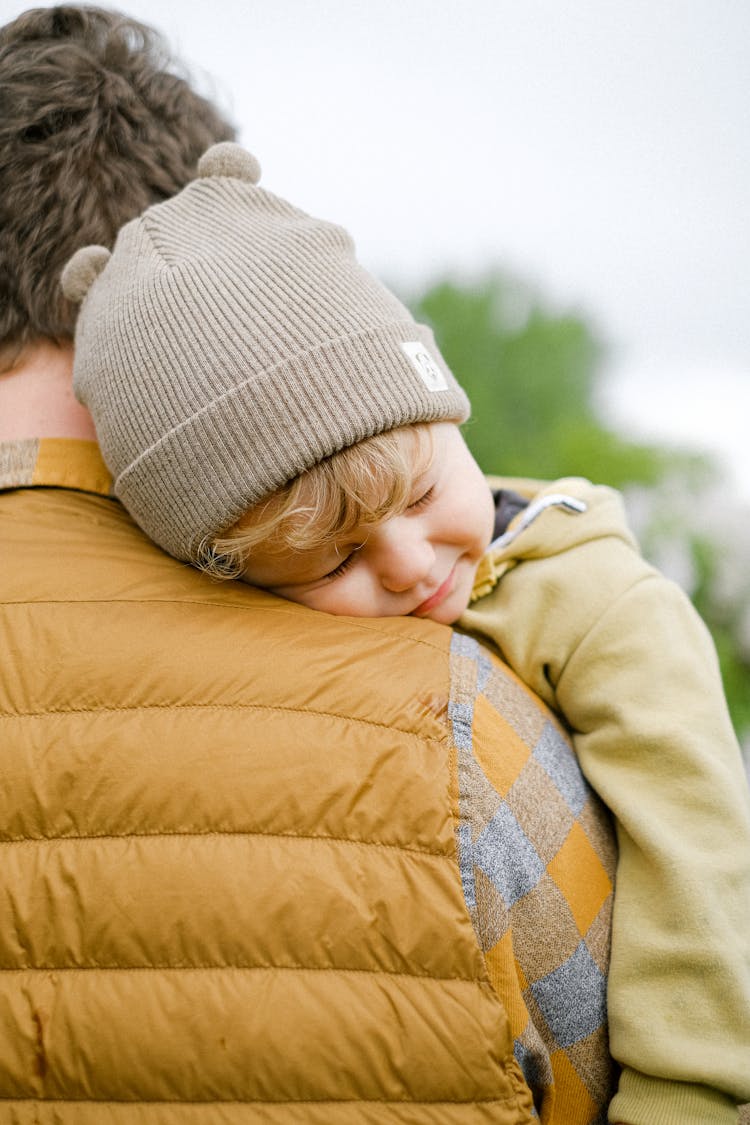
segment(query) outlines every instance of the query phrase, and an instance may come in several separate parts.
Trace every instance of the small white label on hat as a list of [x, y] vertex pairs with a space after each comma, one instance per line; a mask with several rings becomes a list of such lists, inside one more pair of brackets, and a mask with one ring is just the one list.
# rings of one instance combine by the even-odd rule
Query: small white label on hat
[[419, 341], [401, 342], [401, 348], [424, 383], [427, 389], [434, 392], [448, 389], [448, 384], [445, 376], [423, 343]]

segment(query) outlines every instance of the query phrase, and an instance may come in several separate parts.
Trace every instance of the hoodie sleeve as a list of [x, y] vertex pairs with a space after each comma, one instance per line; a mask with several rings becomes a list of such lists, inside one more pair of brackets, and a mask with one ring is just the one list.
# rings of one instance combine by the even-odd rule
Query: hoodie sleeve
[[704, 1125], [736, 1122], [736, 1104], [750, 1100], [750, 811], [741, 756], [728, 714], [716, 656], [708, 630], [683, 592], [643, 560], [627, 527], [618, 494], [580, 481], [563, 481], [549, 490], [570, 492], [588, 505], [580, 516], [549, 507], [496, 554], [496, 587], [467, 611], [458, 626], [494, 642], [510, 665], [570, 726], [583, 773], [615, 815], [619, 848], [608, 999], [611, 1050], [624, 1069], [618, 1093], [610, 1106], [610, 1120], [635, 1125]]

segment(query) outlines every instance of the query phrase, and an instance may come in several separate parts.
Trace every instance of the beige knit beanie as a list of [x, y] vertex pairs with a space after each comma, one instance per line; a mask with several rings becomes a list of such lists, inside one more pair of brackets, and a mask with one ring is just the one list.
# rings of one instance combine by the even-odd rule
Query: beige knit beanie
[[82, 303], [75, 336], [74, 393], [92, 413], [104, 459], [114, 477], [114, 491], [146, 533], [175, 557], [195, 563], [211, 541], [259, 501], [328, 456], [377, 433], [418, 421], [466, 420], [469, 402], [443, 361], [428, 328], [416, 324], [406, 308], [356, 262], [352, 240], [342, 228], [311, 217], [256, 185], [261, 174], [256, 159], [237, 145], [226, 143], [211, 147], [199, 163], [198, 178], [170, 200], [154, 206], [122, 228], [112, 253], [102, 247], [84, 247], [67, 263], [62, 282], [66, 296]]

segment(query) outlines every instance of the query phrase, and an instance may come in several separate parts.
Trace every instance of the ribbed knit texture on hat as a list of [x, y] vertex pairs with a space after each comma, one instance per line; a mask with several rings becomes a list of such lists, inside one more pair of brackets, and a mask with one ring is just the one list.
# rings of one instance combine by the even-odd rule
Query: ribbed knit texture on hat
[[[352, 240], [342, 228], [309, 216], [239, 175], [226, 175], [234, 146], [221, 146], [220, 174], [203, 175], [170, 201], [154, 206], [122, 229], [110, 259], [91, 284], [79, 314], [75, 347], [75, 392], [93, 416], [104, 459], [113, 475], [115, 492], [147, 534], [177, 558], [195, 562], [202, 545], [231, 526], [250, 507], [326, 457], [365, 438], [408, 423], [443, 420], [464, 421], [469, 403], [442, 359], [429, 329], [416, 324], [406, 308], [356, 262]], [[433, 379], [423, 376], [412, 352], [420, 346], [431, 356]], [[211, 149], [201, 167], [211, 168]]]

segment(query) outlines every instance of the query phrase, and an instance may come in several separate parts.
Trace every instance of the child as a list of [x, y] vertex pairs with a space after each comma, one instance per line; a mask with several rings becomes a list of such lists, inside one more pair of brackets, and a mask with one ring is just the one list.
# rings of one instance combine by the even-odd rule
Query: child
[[616, 817], [620, 847], [609, 1004], [612, 1051], [624, 1068], [609, 1120], [631, 1122], [734, 1122], [736, 1102], [750, 1099], [748, 933], [750, 831], [741, 761], [725, 707], [715, 656], [705, 629], [684, 595], [640, 559], [616, 493], [575, 479], [549, 486], [512, 481], [493, 495], [457, 429], [469, 414], [468, 403], [425, 327], [358, 265], [345, 231], [311, 218], [259, 187], [256, 160], [233, 145], [218, 145], [203, 157], [197, 182], [122, 229], [114, 252], [88, 247], [71, 259], [62, 280], [67, 296], [83, 301], [76, 338], [76, 392], [93, 415], [116, 493], [149, 536], [175, 556], [216, 574], [241, 578], [317, 610], [357, 616], [415, 615], [459, 627], [491, 641], [528, 684], [562, 714], [573, 733], [582, 768]]

